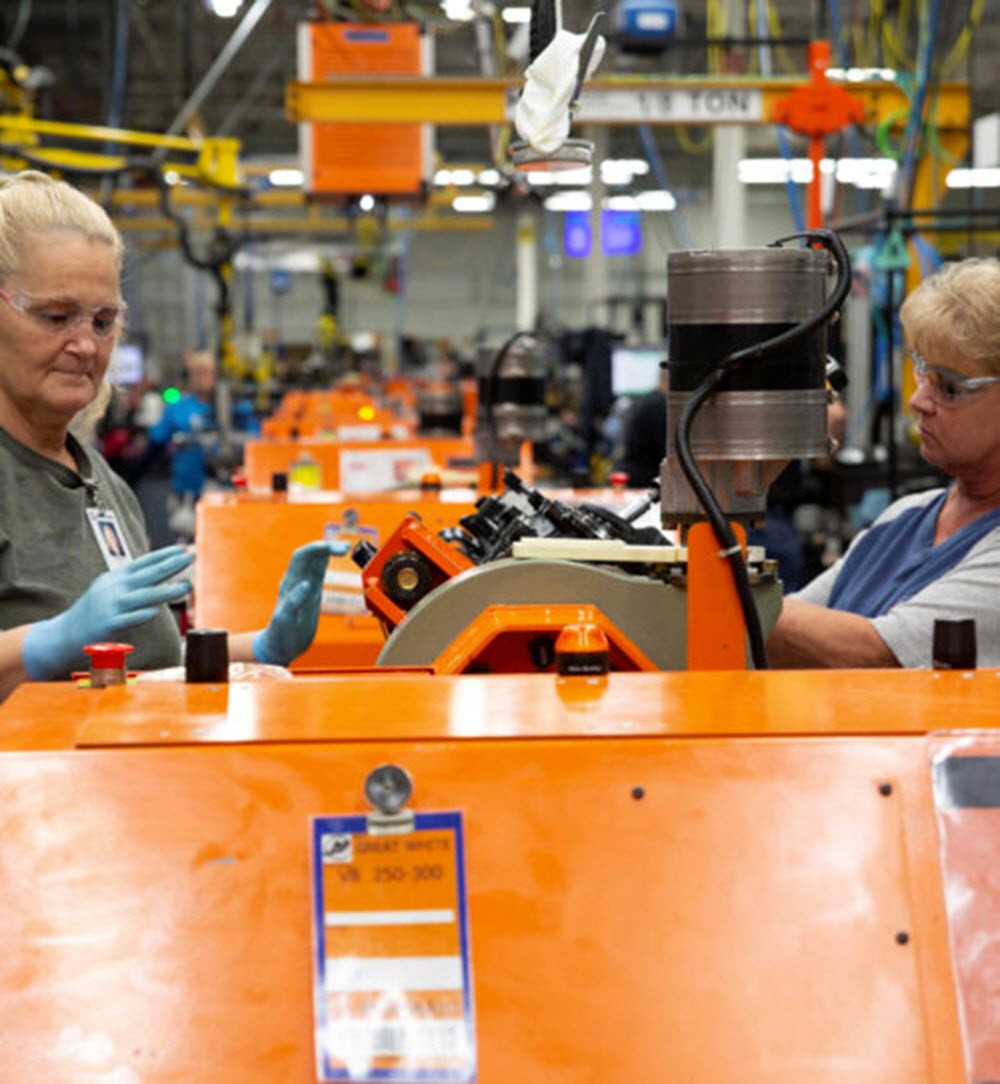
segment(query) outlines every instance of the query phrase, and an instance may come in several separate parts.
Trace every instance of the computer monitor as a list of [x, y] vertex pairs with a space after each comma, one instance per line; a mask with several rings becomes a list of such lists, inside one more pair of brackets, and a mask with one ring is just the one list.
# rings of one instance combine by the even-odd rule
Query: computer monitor
[[660, 365], [665, 359], [665, 351], [662, 346], [652, 345], [617, 345], [612, 348], [611, 359], [611, 374], [612, 392], [614, 396], [641, 396], [655, 390], [659, 384], [661, 371]]

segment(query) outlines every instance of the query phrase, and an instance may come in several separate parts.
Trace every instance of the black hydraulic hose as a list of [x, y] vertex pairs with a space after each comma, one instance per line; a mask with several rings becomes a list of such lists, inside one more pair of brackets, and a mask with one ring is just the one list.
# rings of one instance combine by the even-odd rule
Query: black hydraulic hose
[[500, 368], [513, 345], [522, 337], [534, 337], [535, 332], [527, 330], [521, 330], [516, 332], [503, 343], [491, 363], [484, 390], [483, 408], [489, 436], [489, 451], [491, 466], [491, 490], [497, 490], [499, 479], [499, 444], [494, 409]]
[[756, 669], [768, 669], [766, 647], [759, 616], [753, 601], [746, 564], [734, 533], [724, 512], [700, 471], [691, 450], [690, 439], [694, 418], [705, 401], [717, 390], [733, 369], [748, 362], [761, 361], [799, 340], [831, 319], [848, 294], [851, 282], [850, 261], [844, 245], [833, 231], [816, 229], [793, 234], [773, 242], [771, 248], [797, 238], [821, 244], [832, 254], [837, 265], [839, 278], [832, 295], [817, 313], [797, 326], [752, 346], [735, 351], [723, 359], [706, 377], [693, 393], [683, 409], [675, 437], [675, 447], [685, 477], [704, 508], [721, 549], [721, 554], [729, 560], [747, 631], [753, 663]]

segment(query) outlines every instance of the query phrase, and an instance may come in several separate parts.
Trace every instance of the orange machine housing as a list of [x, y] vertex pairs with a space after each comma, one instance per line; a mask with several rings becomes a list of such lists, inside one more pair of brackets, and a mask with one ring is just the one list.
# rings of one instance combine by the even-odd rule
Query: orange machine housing
[[[355, 196], [366, 193], [377, 195], [420, 195], [429, 179], [431, 164], [430, 126], [419, 124], [381, 124], [305, 123], [300, 125], [300, 153], [306, 192], [316, 195]], [[423, 33], [418, 23], [387, 23], [361, 24], [317, 21], [298, 24], [298, 67], [300, 80], [321, 82], [336, 75], [428, 75], [431, 36]]]
[[[959, 1084], [1000, 1079], [1000, 891], [995, 860], [1000, 841], [999, 671], [615, 673], [603, 677], [367, 675], [219, 685], [161, 683], [104, 689], [24, 684], [0, 710], [0, 801], [4, 832], [0, 878], [1, 1083], [120, 1080], [315, 1084], [316, 912], [309, 838], [314, 818], [365, 817], [365, 778], [377, 765], [397, 765], [413, 779], [411, 811], [462, 817], [471, 1031], [477, 1079], [485, 1084], [638, 1081], [793, 1084]], [[414, 864], [386, 861], [396, 907], [423, 907]]]

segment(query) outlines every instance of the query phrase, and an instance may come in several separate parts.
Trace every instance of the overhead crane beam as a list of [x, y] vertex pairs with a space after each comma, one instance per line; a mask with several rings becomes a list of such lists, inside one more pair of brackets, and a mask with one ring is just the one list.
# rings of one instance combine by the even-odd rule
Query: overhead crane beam
[[[443, 126], [471, 126], [510, 122], [521, 83], [520, 79], [398, 76], [334, 76], [320, 83], [292, 82], [286, 85], [286, 114], [292, 122], [384, 123], [425, 122]], [[736, 123], [747, 125], [775, 124], [775, 104], [806, 80], [795, 78], [713, 78], [687, 77], [652, 79], [627, 77], [592, 81], [583, 90], [575, 119], [580, 124], [616, 125], [645, 124], [659, 125]], [[875, 125], [897, 115], [902, 126], [910, 103], [903, 89], [893, 82], [845, 83], [845, 88], [865, 102], [865, 124]], [[929, 121], [943, 131], [967, 129], [970, 121], [969, 87], [964, 83], [944, 83], [938, 89]]]

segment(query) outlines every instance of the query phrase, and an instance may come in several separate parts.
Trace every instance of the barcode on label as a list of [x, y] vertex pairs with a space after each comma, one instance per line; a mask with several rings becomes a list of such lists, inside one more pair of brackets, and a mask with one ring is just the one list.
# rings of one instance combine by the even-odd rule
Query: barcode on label
[[359, 1056], [391, 1056], [421, 1059], [464, 1056], [467, 1051], [467, 1032], [461, 1020], [416, 1020], [403, 1023], [381, 1023], [368, 1025], [356, 1020], [339, 1022], [330, 1026], [328, 1035], [330, 1050], [334, 1057], [350, 1060]]

